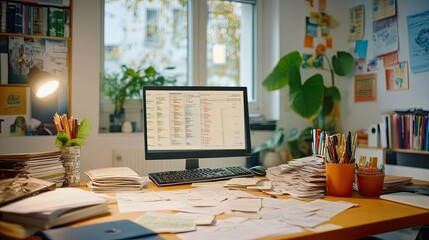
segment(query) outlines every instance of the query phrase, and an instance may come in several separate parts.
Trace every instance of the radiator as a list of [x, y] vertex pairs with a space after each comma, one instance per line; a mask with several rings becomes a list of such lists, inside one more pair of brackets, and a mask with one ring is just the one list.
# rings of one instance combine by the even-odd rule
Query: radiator
[[[181, 170], [185, 169], [185, 160], [145, 160], [144, 155], [144, 150], [140, 148], [121, 148], [113, 150], [113, 167], [129, 167], [141, 176], [147, 176], [149, 172], [154, 172], [174, 170]], [[215, 158], [213, 159], [204, 159], [199, 161], [200, 167], [213, 167], [236, 166], [245, 166], [245, 158]]]

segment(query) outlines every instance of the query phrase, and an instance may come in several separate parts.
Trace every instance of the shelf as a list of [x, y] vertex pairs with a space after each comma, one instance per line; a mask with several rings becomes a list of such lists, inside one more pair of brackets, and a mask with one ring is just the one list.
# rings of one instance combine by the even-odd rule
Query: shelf
[[36, 35], [24, 34], [10, 33], [4, 32], [0, 32], [0, 36], [4, 36], [8, 37], [12, 36], [13, 37], [33, 38], [38, 38], [54, 40], [66, 40], [70, 41], [72, 39], [69, 37], [56, 37], [41, 35]]
[[421, 151], [417, 150], [403, 149], [384, 149], [389, 152], [405, 153], [412, 154], [416, 154], [429, 155], [429, 151]]

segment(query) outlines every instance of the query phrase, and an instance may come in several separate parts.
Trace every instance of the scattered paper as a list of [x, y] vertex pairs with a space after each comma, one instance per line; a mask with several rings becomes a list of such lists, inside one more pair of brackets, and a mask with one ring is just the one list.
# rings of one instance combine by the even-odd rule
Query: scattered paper
[[180, 216], [173, 214], [160, 213], [152, 212], [148, 212], [143, 215], [135, 220], [135, 222], [147, 228], [148, 228], [157, 233], [174, 233], [192, 231], [196, 229], [195, 218], [187, 216]]

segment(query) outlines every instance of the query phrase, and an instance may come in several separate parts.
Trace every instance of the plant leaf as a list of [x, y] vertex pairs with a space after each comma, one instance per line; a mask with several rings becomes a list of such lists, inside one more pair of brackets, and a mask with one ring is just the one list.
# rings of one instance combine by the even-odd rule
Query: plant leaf
[[62, 130], [58, 132], [56, 136], [55, 145], [58, 149], [59, 148], [66, 146], [70, 141], [69, 135], [63, 130]]
[[[91, 131], [92, 127], [92, 126], [91, 122], [89, 118], [83, 118], [78, 128], [78, 130], [76, 138], [74, 142], [77, 145], [82, 146], [85, 144], [85, 140], [89, 135]], [[77, 144], [78, 143], [80, 144]]]
[[336, 86], [333, 86], [325, 88], [325, 97], [329, 96], [330, 97], [332, 98], [333, 102], [338, 103], [341, 101], [341, 94], [339, 90]]
[[301, 116], [307, 119], [311, 120], [317, 115], [320, 110], [322, 106], [324, 94], [324, 85], [323, 78], [321, 74], [316, 74], [307, 79], [303, 85], [301, 83], [301, 79], [299, 69], [297, 66], [291, 68], [289, 77], [290, 81], [289, 102], [292, 109]]
[[337, 75], [341, 76], [345, 76], [350, 73], [354, 66], [354, 60], [353, 56], [349, 53], [344, 51], [338, 51], [337, 54], [332, 56], [332, 62], [334, 71]]
[[294, 51], [286, 55], [281, 58], [276, 66], [271, 73], [267, 76], [263, 82], [263, 86], [269, 91], [277, 90], [280, 89], [285, 86], [289, 83], [289, 73], [291, 66], [296, 66], [294, 65], [300, 66], [302, 59], [298, 51]]

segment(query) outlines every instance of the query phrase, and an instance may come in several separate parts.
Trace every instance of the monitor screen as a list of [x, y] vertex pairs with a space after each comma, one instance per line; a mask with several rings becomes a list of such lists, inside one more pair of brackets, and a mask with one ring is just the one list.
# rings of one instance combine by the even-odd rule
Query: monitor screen
[[143, 103], [145, 155], [146, 160], [165, 159], [184, 159], [196, 161], [197, 166], [186, 166], [192, 168], [198, 167], [198, 158], [226, 157], [251, 156], [249, 117], [247, 97], [247, 89], [243, 87], [206, 87], [188, 86], [184, 87], [170, 86], [148, 86], [143, 88]]

